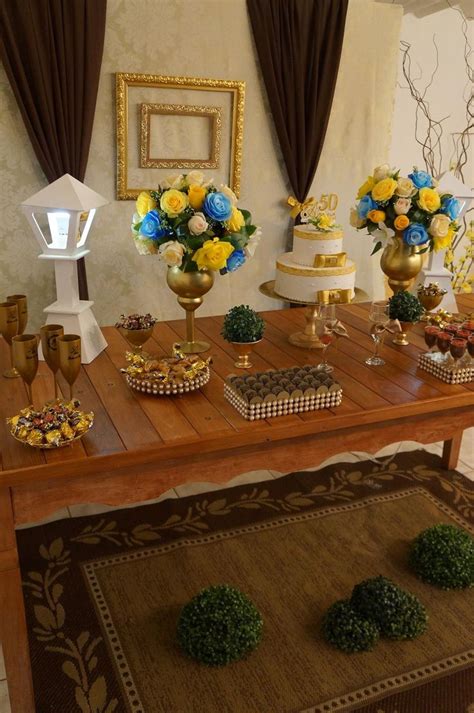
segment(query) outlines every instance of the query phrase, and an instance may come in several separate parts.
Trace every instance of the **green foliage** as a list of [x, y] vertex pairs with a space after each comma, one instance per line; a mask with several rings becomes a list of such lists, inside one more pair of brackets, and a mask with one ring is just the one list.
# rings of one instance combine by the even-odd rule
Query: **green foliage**
[[261, 640], [263, 625], [262, 617], [250, 599], [236, 588], [226, 585], [217, 585], [202, 590], [182, 609], [179, 619], [177, 629], [178, 642], [187, 655], [209, 666], [221, 666], [241, 659], [255, 649]]
[[242, 343], [249, 342], [256, 342], [262, 338], [265, 328], [264, 320], [252, 309], [248, 306], [241, 305], [231, 308], [225, 317], [221, 334], [226, 341]]
[[364, 581], [354, 587], [350, 602], [357, 612], [371, 621], [377, 626], [381, 634], [391, 639], [403, 640], [416, 638], [425, 631], [427, 624], [427, 613], [422, 603], [412, 594], [404, 591], [390, 580], [382, 576], [378, 576]]
[[412, 543], [409, 558], [410, 564], [420, 579], [443, 589], [460, 589], [474, 586], [474, 538], [467, 532], [455, 526], [446, 524], [438, 524], [421, 532]]
[[377, 626], [372, 622], [364, 618], [353, 608], [348, 600], [339, 600], [332, 605], [328, 610], [323, 621], [323, 633], [326, 640], [335, 647], [347, 653], [351, 653], [372, 650], [379, 638], [379, 632]]
[[417, 297], [409, 292], [403, 290], [394, 294], [389, 300], [389, 315], [391, 319], [397, 319], [404, 322], [418, 322], [424, 311], [424, 309]]

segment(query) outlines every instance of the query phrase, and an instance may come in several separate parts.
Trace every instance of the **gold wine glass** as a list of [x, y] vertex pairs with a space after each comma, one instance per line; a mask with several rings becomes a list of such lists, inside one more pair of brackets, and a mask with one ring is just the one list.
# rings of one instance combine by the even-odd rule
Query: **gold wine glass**
[[13, 337], [12, 342], [12, 358], [14, 366], [17, 370], [25, 384], [29, 400], [29, 404], [33, 404], [32, 393], [32, 383], [36, 375], [38, 368], [38, 343], [36, 335], [26, 334]]
[[12, 338], [18, 334], [18, 307], [16, 302], [9, 301], [0, 303], [0, 333], [8, 344], [10, 351], [10, 356], [13, 368], [5, 370], [3, 376], [7, 378], [14, 378], [19, 377], [18, 371], [13, 367], [12, 352]]
[[142, 352], [143, 346], [151, 337], [153, 333], [153, 326], [142, 329], [128, 329], [125, 327], [119, 326], [119, 331], [129, 344], [134, 354], [141, 354]]
[[7, 301], [16, 303], [18, 308], [18, 329], [17, 334], [22, 335], [25, 331], [28, 321], [28, 308], [27, 299], [26, 295], [20, 294], [16, 294], [7, 296]]
[[49, 368], [53, 372], [54, 386], [54, 398], [58, 399], [58, 391], [56, 374], [59, 368], [59, 354], [57, 341], [58, 337], [65, 335], [63, 325], [53, 324], [45, 325], [40, 328], [40, 334], [43, 356]]
[[81, 340], [80, 336], [71, 334], [66, 334], [57, 337], [57, 341], [59, 356], [59, 368], [69, 385], [69, 392], [71, 401], [73, 397], [73, 385], [78, 377], [81, 365]]

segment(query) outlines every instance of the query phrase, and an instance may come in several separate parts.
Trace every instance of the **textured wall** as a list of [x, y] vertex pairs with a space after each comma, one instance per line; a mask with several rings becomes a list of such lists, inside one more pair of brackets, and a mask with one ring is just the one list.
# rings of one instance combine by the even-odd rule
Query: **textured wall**
[[[255, 59], [245, 0], [176, 0], [158, 5], [155, 0], [109, 0], [103, 66], [86, 183], [112, 201], [98, 212], [90, 240], [92, 252], [87, 261], [91, 298], [95, 300], [95, 314], [101, 324], [112, 323], [121, 311], [150, 310], [160, 318], [176, 318], [182, 313], [165, 284], [164, 269], [153, 257], [139, 257], [128, 235], [133, 203], [115, 201], [115, 136], [114, 73], [118, 71], [239, 79], [247, 82], [241, 204], [250, 209], [265, 233], [255, 258], [234, 275], [220, 278], [200, 310], [201, 314], [222, 313], [233, 304], [245, 302], [259, 309], [270, 309], [280, 305], [260, 295], [257, 288], [262, 281], [273, 278], [275, 257], [284, 249], [290, 224], [284, 201], [290, 191]], [[346, 250], [358, 260], [358, 285], [375, 294], [382, 289], [376, 262], [368, 259], [371, 241], [348, 227], [347, 213], [356, 188], [373, 166], [386, 159], [389, 150], [401, 10], [396, 6], [383, 5], [367, 0], [350, 0], [342, 60], [327, 138], [312, 193], [339, 192], [341, 200], [337, 218], [346, 228]], [[37, 328], [42, 321], [41, 310], [54, 298], [53, 267], [37, 260], [36, 243], [17, 205], [46, 183], [33, 154], [3, 70], [0, 74], [0, 150], [0, 296], [12, 291], [26, 291], [30, 298], [32, 317], [30, 328]]]

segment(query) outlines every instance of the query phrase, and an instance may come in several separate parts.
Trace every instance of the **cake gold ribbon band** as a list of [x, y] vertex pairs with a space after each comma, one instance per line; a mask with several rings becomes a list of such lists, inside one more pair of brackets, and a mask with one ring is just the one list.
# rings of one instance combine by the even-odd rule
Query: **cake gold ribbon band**
[[314, 268], [333, 267], [344, 267], [346, 264], [346, 252], [341, 252], [339, 253], [322, 255], [320, 254], [315, 256], [314, 261]]
[[294, 267], [284, 264], [277, 260], [276, 264], [279, 271], [296, 276], [307, 277], [320, 277], [324, 276], [329, 277], [333, 277], [351, 274], [351, 273], [355, 272], [355, 266], [353, 263], [347, 264], [343, 267], [329, 268], [320, 268], [320, 269], [309, 267]]
[[292, 207], [290, 214], [292, 218], [296, 218], [300, 213], [301, 211], [305, 210], [312, 205], [315, 201], [314, 197], [309, 197], [304, 202], [300, 202], [293, 196], [289, 196], [287, 200], [288, 205]]
[[294, 236], [299, 238], [307, 240], [320, 240], [324, 241], [333, 240], [339, 240], [343, 238], [343, 232], [338, 230], [334, 230], [323, 232], [315, 232], [315, 230], [304, 230], [299, 227], [295, 227], [293, 231]]
[[337, 289], [335, 290], [325, 290], [317, 291], [316, 296], [316, 304], [347, 304], [351, 302], [352, 296], [352, 289]]

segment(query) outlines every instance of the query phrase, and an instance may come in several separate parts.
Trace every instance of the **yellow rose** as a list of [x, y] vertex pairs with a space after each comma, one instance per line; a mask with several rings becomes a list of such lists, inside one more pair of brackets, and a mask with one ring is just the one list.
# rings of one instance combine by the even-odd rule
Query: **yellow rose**
[[418, 202], [419, 207], [424, 210], [430, 213], [434, 213], [440, 208], [441, 202], [440, 196], [438, 192], [434, 189], [425, 187], [420, 189], [419, 193]]
[[176, 217], [189, 205], [188, 196], [184, 193], [176, 189], [169, 189], [163, 193], [160, 199], [160, 208], [170, 217]]
[[156, 208], [156, 201], [152, 197], [148, 191], [142, 191], [139, 195], [136, 202], [136, 211], [142, 219], [151, 209]]
[[410, 223], [410, 221], [406, 214], [401, 214], [396, 217], [394, 221], [394, 225], [395, 229], [399, 230], [403, 230], [407, 228]]
[[234, 248], [229, 242], [221, 241], [217, 238], [205, 241], [202, 247], [197, 250], [192, 259], [197, 263], [199, 269], [209, 269], [217, 271], [222, 269], [226, 266], [227, 260], [234, 250]]
[[376, 210], [372, 210], [368, 212], [367, 217], [370, 220], [375, 223], [384, 222], [386, 216], [384, 211]]
[[397, 187], [397, 181], [389, 177], [378, 181], [372, 189], [372, 197], [375, 201], [380, 202], [384, 202], [389, 200], [393, 195]]
[[197, 211], [201, 209], [206, 195], [207, 193], [207, 189], [199, 185], [195, 184], [191, 184], [189, 187], [188, 194], [189, 203], [193, 209]]
[[448, 231], [443, 237], [434, 236], [433, 239], [434, 247], [434, 251], [437, 252], [445, 249], [450, 247], [454, 233], [454, 230], [450, 227]]
[[334, 218], [333, 218], [325, 213], [321, 213], [318, 217], [318, 227], [322, 230], [328, 230], [334, 226]]
[[245, 222], [242, 212], [234, 206], [232, 208], [232, 213], [230, 219], [226, 223], [227, 228], [232, 232], [239, 232], [240, 228], [244, 226]]
[[365, 195], [370, 192], [375, 184], [375, 179], [371, 176], [369, 176], [365, 182], [359, 187], [357, 195], [357, 200], [359, 200]]

